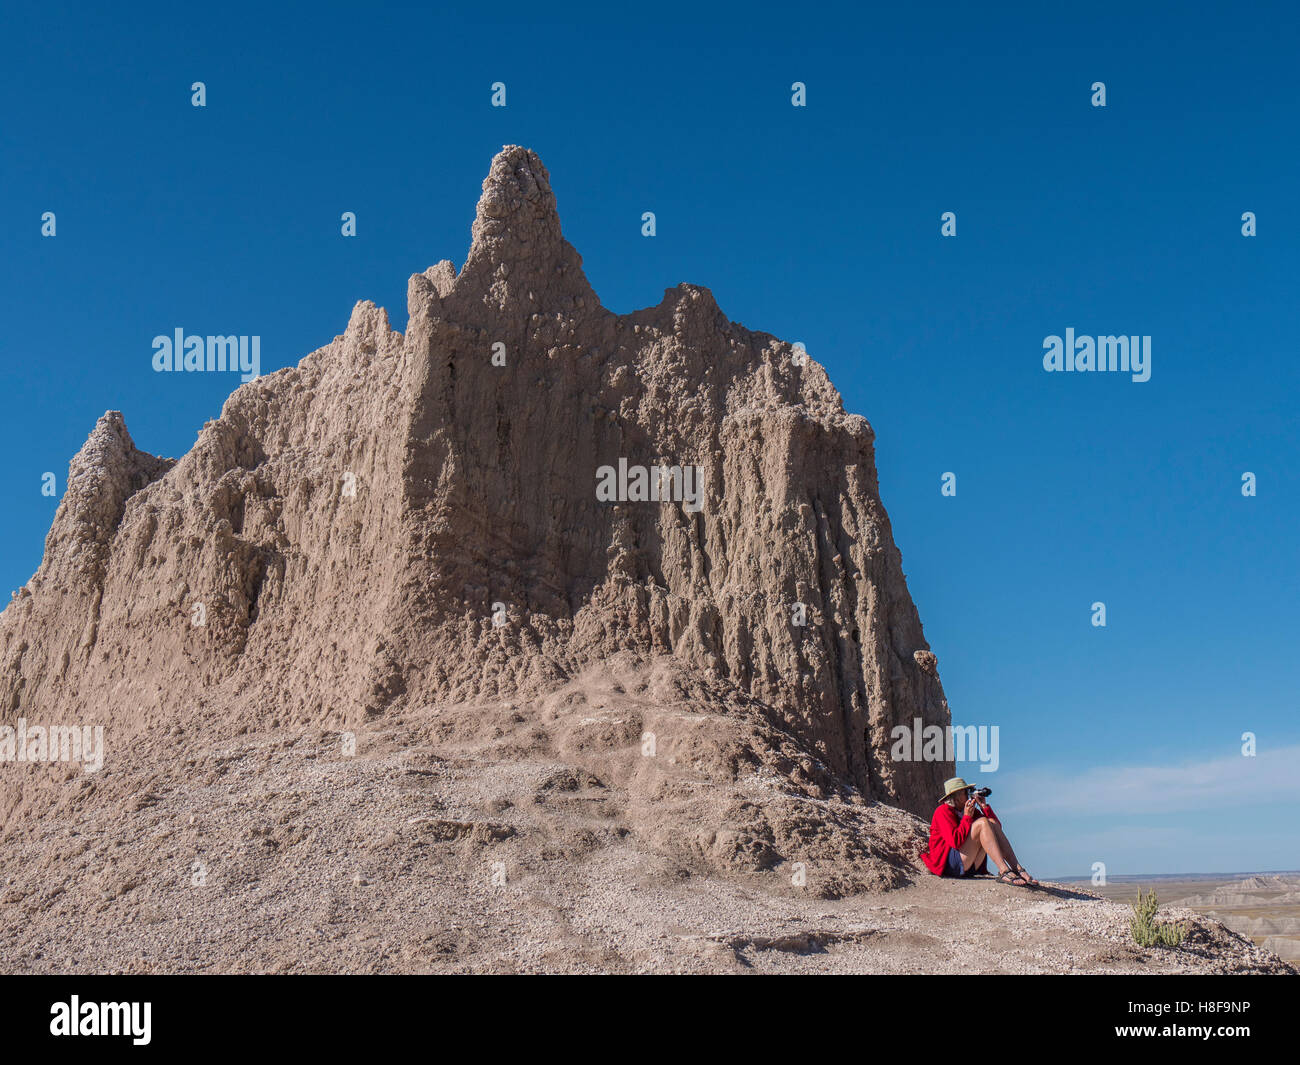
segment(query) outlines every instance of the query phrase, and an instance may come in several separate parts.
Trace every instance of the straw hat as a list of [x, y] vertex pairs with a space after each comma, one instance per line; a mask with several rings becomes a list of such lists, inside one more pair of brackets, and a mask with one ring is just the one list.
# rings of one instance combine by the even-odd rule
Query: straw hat
[[942, 799], [945, 800], [956, 792], [963, 791], [974, 787], [959, 777], [949, 778], [945, 783], [945, 790]]

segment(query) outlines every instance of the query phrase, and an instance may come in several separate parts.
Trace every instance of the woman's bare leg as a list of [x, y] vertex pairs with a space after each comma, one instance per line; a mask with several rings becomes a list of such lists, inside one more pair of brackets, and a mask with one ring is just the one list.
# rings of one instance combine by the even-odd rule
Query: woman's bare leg
[[997, 837], [1000, 849], [1013, 869], [1019, 869], [1019, 862], [1000, 823], [996, 822], [989, 822]]
[[959, 850], [962, 860], [964, 870], [970, 870], [976, 867], [986, 857], [986, 853], [982, 845], [980, 837], [973, 832]]
[[986, 855], [993, 863], [998, 872], [1015, 868], [1014, 858], [1008, 860], [1004, 846], [1008, 849], [1005, 838], [996, 831], [995, 823], [981, 817], [974, 824], [965, 845], [960, 850], [965, 870], [972, 869]]
[[1031, 877], [1024, 869], [1014, 851], [1000, 823], [992, 822], [992, 827], [1001, 849], [1012, 869], [1016, 870], [1031, 886], [1037, 886], [1039, 882]]
[[1007, 868], [1007, 863], [997, 835], [991, 828], [991, 823], [985, 818], [980, 818], [973, 824], [970, 835], [960, 850], [965, 870], [969, 870], [978, 865], [985, 856], [991, 859], [999, 872]]

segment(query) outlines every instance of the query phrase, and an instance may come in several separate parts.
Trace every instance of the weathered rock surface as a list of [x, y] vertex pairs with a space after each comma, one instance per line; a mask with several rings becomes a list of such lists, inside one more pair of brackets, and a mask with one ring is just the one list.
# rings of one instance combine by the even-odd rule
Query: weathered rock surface
[[[484, 752], [515, 732], [511, 757], [551, 757], [592, 771], [626, 795], [627, 828], [651, 848], [684, 849], [720, 868], [764, 870], [798, 858], [839, 863], [832, 893], [899, 880], [919, 825], [879, 804], [927, 815], [951, 765], [890, 760], [890, 729], [897, 724], [949, 724], [948, 709], [878, 493], [869, 423], [845, 411], [825, 372], [786, 343], [728, 321], [706, 289], [680, 284], [656, 306], [620, 317], [602, 308], [561, 228], [547, 171], [532, 151], [508, 146], [491, 163], [461, 272], [445, 261], [410, 279], [408, 331], [393, 332], [383, 309], [359, 302], [343, 334], [298, 364], [241, 386], [178, 462], [138, 451], [119, 412], [105, 413], [76, 458], [37, 573], [0, 619], [2, 719], [106, 725], [107, 758], [134, 733], [203, 716], [217, 728], [355, 728], [387, 714], [423, 715]], [[696, 465], [703, 470], [703, 508], [693, 514], [679, 502], [601, 502], [594, 491], [598, 466]], [[589, 688], [565, 712], [561, 695], [594, 674], [609, 682], [609, 724], [590, 725]], [[4, 776], [7, 810], [33, 809], [36, 775]], [[763, 780], [771, 801], [745, 799], [738, 781]], [[807, 625], [791, 624], [795, 604], [805, 605]]]

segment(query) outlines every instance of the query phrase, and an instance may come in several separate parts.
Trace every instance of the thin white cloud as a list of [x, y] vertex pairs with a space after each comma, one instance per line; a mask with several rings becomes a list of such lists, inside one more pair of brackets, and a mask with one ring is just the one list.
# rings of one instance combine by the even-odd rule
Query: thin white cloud
[[1215, 807], [1300, 803], [1300, 744], [1263, 751], [1252, 757], [1239, 755], [1174, 766], [1095, 767], [1072, 773], [1067, 771], [1036, 771], [1006, 774], [1006, 784], [1016, 800], [1009, 810], [1040, 813], [1140, 814], [1156, 812], [1183, 812]]

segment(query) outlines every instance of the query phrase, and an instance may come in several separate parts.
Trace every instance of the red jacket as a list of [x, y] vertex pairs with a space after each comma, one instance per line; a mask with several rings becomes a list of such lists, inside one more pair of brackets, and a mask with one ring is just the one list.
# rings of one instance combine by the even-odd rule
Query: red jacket
[[[930, 872], [942, 876], [948, 860], [949, 852], [954, 849], [960, 849], [969, 837], [974, 820], [964, 814], [960, 818], [948, 802], [942, 802], [935, 811], [932, 819], [928, 849], [920, 854]], [[985, 815], [992, 821], [999, 821], [987, 802], [984, 807]], [[987, 873], [987, 857], [981, 860], [976, 872]]]

